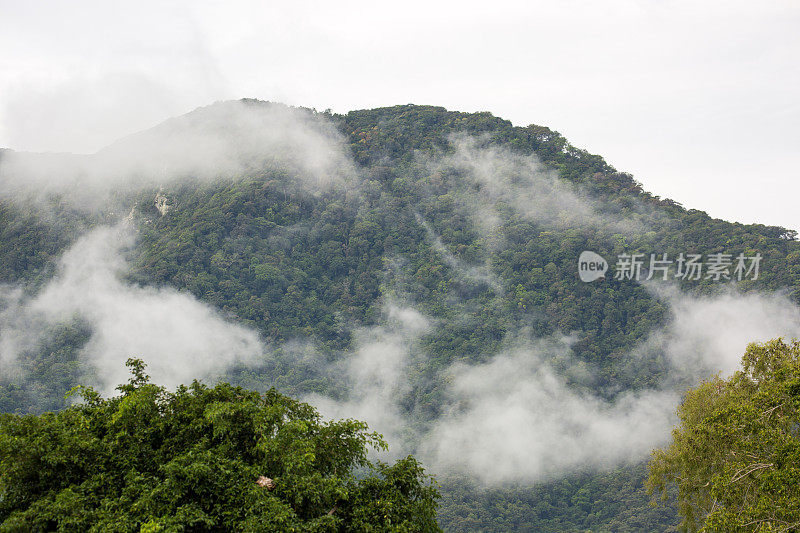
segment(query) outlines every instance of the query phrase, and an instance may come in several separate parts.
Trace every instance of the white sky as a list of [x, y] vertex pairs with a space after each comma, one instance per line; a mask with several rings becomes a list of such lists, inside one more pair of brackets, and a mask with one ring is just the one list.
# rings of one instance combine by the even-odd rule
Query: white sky
[[0, 0], [0, 145], [16, 149], [91, 152], [119, 137], [216, 100], [249, 97], [338, 111], [406, 103], [431, 104], [464, 111], [487, 110], [518, 125], [543, 124], [563, 133], [575, 145], [601, 155], [619, 170], [631, 172], [651, 192], [730, 220], [781, 225], [800, 230], [800, 100], [800, 1], [697, 1], [648, 0], [491, 2], [210, 2], [12, 1]]

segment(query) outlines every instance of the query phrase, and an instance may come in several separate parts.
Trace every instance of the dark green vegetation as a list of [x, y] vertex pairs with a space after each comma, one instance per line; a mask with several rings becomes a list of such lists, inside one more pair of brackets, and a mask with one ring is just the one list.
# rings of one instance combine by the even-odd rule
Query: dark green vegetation
[[[286, 171], [255, 172], [238, 181], [202, 186], [171, 186], [163, 191], [174, 208], [163, 218], [152, 205], [153, 190], [135, 198], [141, 235], [132, 256], [131, 282], [166, 285], [188, 291], [242, 323], [255, 327], [272, 346], [297, 338], [308, 338], [330, 360], [344, 357], [353, 344], [354, 329], [379, 323], [386, 296], [409, 303], [438, 321], [422, 341], [425, 362], [415, 367], [411, 388], [402, 403], [405, 414], [423, 424], [438, 416], [444, 390], [441, 372], [455, 362], [484, 362], [514, 339], [575, 332], [574, 355], [592, 367], [595, 391], [611, 397], [616, 391], [650, 387], [662, 378], [667, 364], [657, 355], [633, 363], [625, 354], [669, 318], [667, 307], [636, 282], [610, 280], [584, 285], [576, 276], [576, 260], [582, 250], [594, 250], [610, 260], [621, 253], [742, 253], [764, 255], [760, 279], [738, 283], [741, 290], [787, 288], [796, 300], [800, 283], [800, 247], [793, 232], [777, 227], [728, 223], [646, 193], [630, 175], [616, 171], [599, 157], [571, 146], [560, 134], [541, 126], [516, 127], [487, 113], [466, 114], [433, 107], [409, 105], [320, 117], [335, 123], [360, 171], [356, 184], [310, 190]], [[642, 465], [602, 474], [577, 474], [530, 488], [486, 488], [464, 483], [445, 484], [439, 514], [441, 525], [448, 530], [540, 531], [660, 531], [678, 522], [673, 509], [651, 509], [642, 482]], [[483, 190], [457, 169], [429, 163], [452, 153], [451, 134], [477, 135], [480, 145], [523, 157], [535, 154], [607, 220], [632, 222], [632, 229], [522, 213], [510, 194], [490, 198], [496, 223], [488, 230], [475, 215], [475, 205], [487, 204]], [[97, 222], [65, 208], [56, 211], [57, 227], [30, 218], [21, 208], [5, 204], [0, 211], [0, 282], [25, 282], [31, 291], [52, 273], [51, 261], [86, 227]], [[31, 382], [0, 381], [0, 410], [22, 412], [54, 408], [62, 393], [78, 382], [81, 370], [75, 354], [87, 337], [80, 324], [68, 324], [23, 360]], [[282, 393], [340, 393], [339, 384], [312, 369], [288, 368], [277, 359], [265, 361], [262, 367], [237, 370], [230, 379], [261, 391], [275, 385]], [[438, 236], [449, 254], [461, 264], [483, 267], [497, 283], [468, 276], [438, 250], [428, 231]], [[688, 291], [711, 292], [722, 284], [704, 281], [683, 283]], [[64, 370], [51, 374], [55, 364]]]
[[667, 449], [654, 452], [648, 484], [653, 492], [666, 494], [669, 487], [677, 486], [680, 511], [684, 518], [683, 527], [690, 531], [730, 532], [749, 531], [796, 531], [800, 526], [800, 437], [800, 343], [775, 340], [767, 343], [749, 345], [742, 361], [742, 369], [726, 380], [717, 377], [690, 391], [679, 409], [681, 425], [673, 431], [673, 442]]
[[269, 390], [264, 396], [223, 382], [211, 388], [195, 382], [172, 393], [149, 382], [142, 361], [129, 360], [133, 375], [128, 384], [119, 387], [120, 395], [107, 400], [91, 389], [80, 389], [83, 402], [59, 412], [34, 416], [0, 415], [0, 531], [96, 531], [101, 532], [214, 531], [439, 531], [435, 514], [437, 490], [411, 456], [392, 465], [368, 463], [367, 448], [385, 448], [385, 444], [361, 422], [346, 420], [323, 423], [314, 408]]

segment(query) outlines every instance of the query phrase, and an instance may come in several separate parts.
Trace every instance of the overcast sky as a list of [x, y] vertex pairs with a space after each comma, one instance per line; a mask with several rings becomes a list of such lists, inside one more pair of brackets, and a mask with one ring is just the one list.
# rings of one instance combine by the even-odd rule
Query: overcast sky
[[433, 2], [202, 2], [18, 1], [0, 0], [0, 146], [21, 150], [92, 152], [120, 137], [216, 100], [249, 97], [338, 111], [407, 103], [432, 104], [463, 111], [485, 110], [519, 125], [544, 124], [564, 134], [573, 144], [603, 156], [619, 170], [631, 172], [651, 192], [730, 220], [781, 225], [800, 230], [800, 21], [800, 1], [629, 1]]

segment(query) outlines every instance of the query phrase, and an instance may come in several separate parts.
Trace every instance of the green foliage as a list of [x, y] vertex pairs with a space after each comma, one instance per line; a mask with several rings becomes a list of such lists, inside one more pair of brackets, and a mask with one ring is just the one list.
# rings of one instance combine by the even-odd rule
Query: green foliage
[[[52, 273], [53, 262], [64, 248], [84, 230], [97, 221], [83, 213], [77, 213], [54, 200], [41, 210], [9, 203], [0, 203], [0, 283], [18, 282], [22, 280], [34, 283], [41, 282]], [[45, 209], [50, 220], [45, 220], [42, 215]]]
[[[153, 207], [154, 190], [120, 200], [121, 205], [135, 204], [141, 233], [132, 255], [131, 282], [172, 287], [189, 292], [239, 323], [255, 328], [275, 351], [275, 357], [229, 377], [259, 391], [274, 386], [284, 393], [341, 392], [332, 378], [311, 365], [292, 365], [280, 357], [284, 340], [305, 339], [329, 362], [345, 356], [352, 347], [356, 328], [378, 324], [385, 298], [404, 299], [434, 319], [435, 325], [420, 341], [423, 355], [410, 371], [410, 389], [402, 402], [403, 415], [423, 426], [437, 418], [447, 389], [443, 370], [456, 361], [472, 364], [487, 360], [509, 343], [561, 332], [575, 335], [574, 355], [593, 372], [595, 393], [606, 394], [652, 386], [660, 381], [668, 365], [656, 355], [633, 361], [625, 354], [669, 318], [667, 306], [638, 284], [610, 279], [590, 285], [578, 281], [574, 264], [582, 250], [594, 250], [610, 260], [621, 253], [698, 253], [763, 254], [760, 280], [738, 283], [739, 290], [786, 289], [797, 299], [800, 285], [800, 245], [786, 228], [724, 222], [647, 193], [630, 175], [617, 171], [600, 157], [574, 147], [557, 132], [542, 126], [517, 127], [488, 113], [462, 113], [429, 106], [404, 105], [328, 116], [340, 131], [359, 171], [357, 190], [333, 187], [309, 192], [294, 175], [272, 168], [208, 185], [172, 185], [163, 191], [173, 208], [163, 217]], [[599, 475], [563, 483], [559, 480], [516, 491], [481, 491], [448, 485], [440, 512], [443, 525], [452, 530], [491, 529], [542, 530], [620, 529], [620, 518], [645, 530], [667, 529], [674, 520], [670, 510], [655, 515], [641, 503], [641, 468], [634, 466], [620, 474], [621, 483]], [[646, 230], [629, 236], [572, 224], [541, 225], [520, 215], [509, 205], [497, 205], [498, 225], [490, 237], [476, 222], [465, 199], [474, 193], [457, 172], [432, 171], [423, 161], [451, 152], [450, 135], [477, 134], [488, 144], [524, 156], [533, 155], [581, 190], [603, 215], [641, 223]], [[31, 293], [53, 274], [53, 260], [83, 229], [99, 221], [55, 205], [48, 221], [4, 202], [0, 209], [0, 282], [24, 282]], [[81, 377], [77, 354], [87, 337], [83, 332], [53, 337], [23, 356], [26, 381], [0, 375], [0, 411], [23, 413], [63, 408], [61, 393]], [[440, 238], [445, 250], [462, 265], [485, 267], [501, 288], [468, 277], [434, 246], [423, 222]], [[710, 294], [722, 285], [705, 280], [683, 283], [684, 290]], [[578, 505], [586, 497], [598, 505]]]
[[[410, 456], [391, 465], [372, 465], [367, 459], [368, 448], [386, 448], [379, 434], [368, 432], [366, 424], [352, 420], [324, 422], [313, 408], [270, 390], [263, 395], [221, 382], [212, 389], [196, 381], [171, 393], [149, 382], [142, 360], [129, 360], [132, 376], [128, 383], [117, 388], [121, 395], [104, 400], [94, 389], [76, 389], [83, 402], [56, 413], [38, 415], [0, 415], [0, 531], [331, 531], [438, 531], [435, 519], [437, 490], [416, 461]], [[270, 477], [275, 488], [259, 485], [259, 476]]]
[[788, 344], [779, 339], [763, 344], [750, 344], [743, 358], [742, 369], [726, 380], [717, 377], [688, 392], [679, 410], [681, 425], [673, 431], [673, 442], [667, 449], [655, 451], [650, 466], [648, 485], [651, 492], [667, 495], [669, 486], [677, 486], [679, 509], [684, 518], [683, 527], [690, 531], [738, 532], [753, 531], [796, 531], [800, 526], [800, 438], [800, 345], [796, 340]]
[[[33, 350], [22, 354], [10, 365], [16, 372], [9, 372], [9, 377], [0, 377], [0, 413], [7, 412], [20, 414], [37, 413], [61, 409], [65, 406], [64, 396], [79, 380], [82, 373], [78, 352], [88, 340], [91, 331], [79, 322], [54, 326], [44, 333], [42, 339]], [[15, 375], [34, 376], [34, 379], [26, 380], [14, 379]]]
[[[358, 327], [376, 324], [385, 295], [410, 301], [441, 324], [425, 338], [429, 358], [422, 374], [435, 373], [455, 360], [479, 361], [498, 351], [505, 338], [528, 330], [533, 338], [556, 332], [576, 333], [575, 354], [598, 369], [600, 387], [613, 381], [615, 388], [650, 386], [662, 377], [663, 365], [658, 360], [634, 367], [622, 355], [668, 317], [663, 303], [636, 283], [608, 279], [601, 285], [586, 285], [577, 279], [574, 262], [582, 250], [594, 250], [610, 259], [621, 253], [700, 253], [763, 254], [760, 280], [739, 283], [741, 291], [800, 287], [800, 245], [786, 229], [724, 222], [648, 194], [628, 175], [619, 173], [598, 157], [575, 148], [557, 133], [539, 126], [520, 128], [486, 113], [460, 113], [429, 106], [398, 106], [332, 116], [347, 140], [353, 157], [362, 165], [358, 194], [337, 186], [309, 192], [295, 177], [279, 170], [267, 170], [242, 180], [209, 186], [179, 186], [163, 191], [175, 206], [164, 218], [152, 207], [152, 194], [143, 195], [136, 210], [147, 217], [137, 249], [133, 281], [173, 285], [189, 292], [261, 332], [267, 340], [278, 343], [297, 338], [309, 339], [330, 356], [352, 347], [352, 331]], [[550, 227], [528, 220], [501, 205], [495, 238], [503, 244], [494, 250], [463, 200], [472, 192], [458, 173], [433, 172], [418, 160], [448, 152], [448, 135], [459, 133], [486, 134], [488, 146], [504, 147], [520, 155], [535, 155], [581, 187], [606, 216], [641, 222], [649, 231], [632, 235], [611, 234], [598, 228], [561, 225]], [[452, 256], [467, 266], [484, 264], [499, 281], [502, 291], [465, 276], [434, 248], [421, 220], [427, 221]], [[417, 390], [428, 399], [417, 403], [430, 414], [435, 413], [438, 379], [424, 379]], [[684, 282], [686, 290], [711, 293], [723, 284], [702, 280]]]
[[675, 522], [674, 512], [669, 506], [651, 507], [642, 481], [645, 465], [638, 465], [632, 468], [626, 467], [603, 473], [587, 472], [570, 475], [560, 479], [541, 483], [531, 487], [491, 487], [477, 486], [468, 479], [448, 479], [442, 486], [442, 500], [440, 504], [439, 521], [445, 531], [482, 531], [563, 533], [568, 532], [602, 532], [629, 533], [644, 531], [675, 531], [670, 525]]

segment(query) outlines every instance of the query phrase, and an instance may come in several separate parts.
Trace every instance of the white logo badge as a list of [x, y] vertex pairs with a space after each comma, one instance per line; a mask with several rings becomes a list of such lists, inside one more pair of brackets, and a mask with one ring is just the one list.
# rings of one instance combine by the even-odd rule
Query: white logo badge
[[603, 277], [608, 269], [608, 264], [604, 258], [595, 252], [589, 251], [583, 251], [580, 255], [578, 261], [578, 272], [580, 279], [584, 282], [591, 282]]

